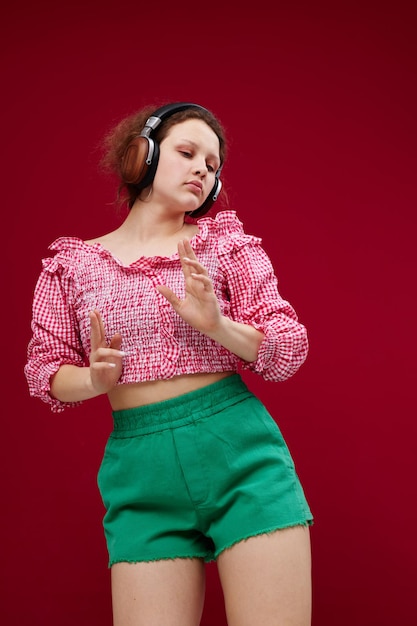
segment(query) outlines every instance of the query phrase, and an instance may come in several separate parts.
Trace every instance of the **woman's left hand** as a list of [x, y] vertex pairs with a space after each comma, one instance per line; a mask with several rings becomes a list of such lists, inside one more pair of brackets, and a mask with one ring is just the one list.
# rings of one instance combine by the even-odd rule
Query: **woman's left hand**
[[185, 296], [183, 300], [179, 299], [173, 291], [164, 285], [157, 286], [158, 291], [168, 300], [174, 309], [184, 321], [194, 328], [206, 334], [213, 333], [220, 324], [222, 316], [217, 298], [214, 292], [212, 282], [205, 268], [198, 260], [188, 240], [184, 239], [178, 243], [178, 250], [185, 281]]

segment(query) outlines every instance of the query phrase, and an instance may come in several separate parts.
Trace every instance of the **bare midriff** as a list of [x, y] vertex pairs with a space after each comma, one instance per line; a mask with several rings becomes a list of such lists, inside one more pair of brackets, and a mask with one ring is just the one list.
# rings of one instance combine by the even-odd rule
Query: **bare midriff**
[[158, 380], [129, 384], [119, 385], [115, 387], [107, 394], [113, 411], [128, 409], [149, 404], [155, 403], [173, 398], [183, 394], [191, 392], [209, 385], [234, 374], [233, 370], [228, 372], [204, 373], [177, 376], [166, 380]]

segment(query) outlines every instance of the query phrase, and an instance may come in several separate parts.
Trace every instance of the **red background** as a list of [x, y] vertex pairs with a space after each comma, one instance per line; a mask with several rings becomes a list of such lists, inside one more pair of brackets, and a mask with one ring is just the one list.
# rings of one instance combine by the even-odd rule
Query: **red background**
[[[237, 209], [247, 231], [261, 236], [277, 270], [282, 295], [290, 300], [309, 330], [311, 348], [308, 360], [294, 378], [282, 384], [268, 383], [250, 373], [244, 379], [270, 408], [286, 436], [315, 517], [313, 530], [314, 626], [410, 626], [416, 623], [415, 367], [416, 333], [415, 227], [416, 197], [416, 14], [400, 4], [266, 2], [246, 8], [240, 2], [202, 3], [73, 2], [70, 7], [42, 0], [35, 3], [21, 2], [2, 10], [2, 95], [3, 337], [3, 404], [1, 448], [1, 622], [10, 626], [112, 624], [107, 557], [101, 525], [103, 510], [96, 486], [96, 473], [112, 422], [105, 397], [56, 416], [41, 401], [29, 398], [23, 374], [33, 288], [49, 243], [62, 234], [90, 238], [116, 227], [120, 220], [113, 210], [114, 184], [97, 173], [97, 143], [114, 121], [150, 102], [192, 100], [211, 108], [223, 121], [230, 139], [230, 156], [223, 177], [231, 208]], [[215, 565], [208, 567], [208, 590], [202, 626], [223, 626], [226, 620]]]

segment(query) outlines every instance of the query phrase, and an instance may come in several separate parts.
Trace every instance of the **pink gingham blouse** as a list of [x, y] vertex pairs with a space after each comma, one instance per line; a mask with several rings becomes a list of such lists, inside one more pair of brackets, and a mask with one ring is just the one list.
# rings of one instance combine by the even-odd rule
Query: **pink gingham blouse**
[[205, 217], [198, 220], [199, 231], [191, 240], [192, 247], [211, 278], [223, 315], [261, 330], [265, 335], [256, 360], [250, 363], [244, 361], [213, 340], [186, 324], [155, 287], [161, 283], [170, 287], [180, 298], [184, 297], [184, 280], [178, 254], [167, 257], [142, 257], [126, 267], [99, 243], [90, 245], [75, 237], [61, 237], [48, 246], [56, 255], [43, 260], [43, 269], [36, 285], [33, 303], [32, 336], [28, 346], [28, 357], [25, 372], [31, 394], [50, 404], [52, 410], [61, 411], [80, 402], [61, 402], [50, 395], [50, 377], [64, 364], [87, 366], [90, 349], [90, 331], [89, 312], [97, 308], [102, 316], [108, 340], [117, 332], [122, 334], [123, 370], [118, 384], [123, 384], [169, 378], [179, 375], [204, 372], [237, 371], [239, 367], [248, 368], [262, 375], [266, 380], [281, 381], [293, 375], [305, 360], [308, 349], [307, 333], [291, 305], [279, 295], [273, 267], [258, 238], [245, 233], [241, 222], [233, 210], [219, 212], [215, 218]]

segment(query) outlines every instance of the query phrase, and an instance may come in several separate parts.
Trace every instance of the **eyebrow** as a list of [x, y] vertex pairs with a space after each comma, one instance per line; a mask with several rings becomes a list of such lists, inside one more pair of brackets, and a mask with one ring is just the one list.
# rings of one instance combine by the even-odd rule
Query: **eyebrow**
[[[189, 144], [195, 148], [199, 148], [199, 145], [195, 142], [192, 140], [185, 138], [179, 138], [180, 143], [181, 142], [185, 142]], [[214, 159], [214, 160], [219, 162], [219, 166], [221, 162], [220, 157], [214, 154], [210, 153], [208, 156], [209, 158]]]

